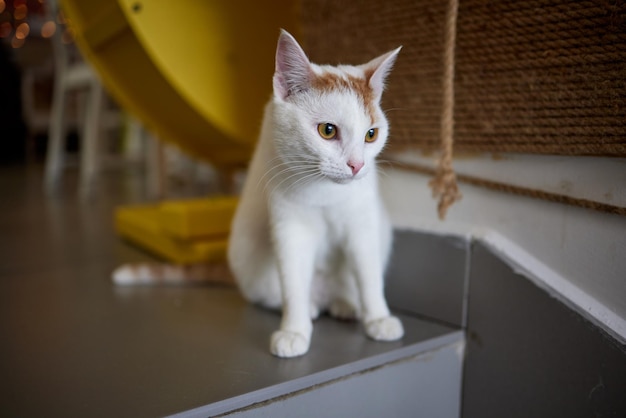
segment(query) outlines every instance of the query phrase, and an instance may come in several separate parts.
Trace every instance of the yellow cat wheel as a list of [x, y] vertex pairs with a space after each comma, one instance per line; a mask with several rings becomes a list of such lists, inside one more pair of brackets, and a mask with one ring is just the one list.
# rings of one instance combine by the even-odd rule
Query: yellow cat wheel
[[62, 6], [74, 32], [75, 39], [83, 53], [96, 69], [106, 87], [121, 105], [126, 108], [162, 139], [174, 143], [189, 154], [221, 166], [239, 166], [247, 161], [258, 133], [264, 104], [271, 94], [274, 53], [280, 26], [294, 32], [297, 17], [295, 0], [277, 0], [268, 4], [251, 0], [238, 1], [158, 0], [63, 0]]

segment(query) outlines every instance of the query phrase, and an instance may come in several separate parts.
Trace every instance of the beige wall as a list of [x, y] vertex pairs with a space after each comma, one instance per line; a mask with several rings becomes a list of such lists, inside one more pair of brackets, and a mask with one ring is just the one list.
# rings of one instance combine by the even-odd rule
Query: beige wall
[[[530, 198], [511, 195], [461, 184], [463, 199], [451, 208], [445, 222], [439, 221], [436, 214], [436, 203], [432, 198], [428, 183], [429, 177], [383, 166], [382, 191], [396, 227], [466, 235], [482, 239], [499, 251], [514, 264], [534, 278], [539, 285], [555, 291], [567, 302], [615, 336], [626, 342], [626, 217], [607, 214]], [[477, 158], [457, 161], [460, 170], [467, 174], [479, 175], [499, 181], [507, 181], [529, 187], [535, 186], [549, 191], [565, 193], [564, 184], [573, 197], [608, 199], [614, 204], [626, 206], [626, 162], [622, 159], [587, 159], [560, 157], [510, 156], [510, 159]], [[520, 171], [521, 166], [526, 167], [527, 175]], [[404, 155], [403, 159], [421, 158]]]

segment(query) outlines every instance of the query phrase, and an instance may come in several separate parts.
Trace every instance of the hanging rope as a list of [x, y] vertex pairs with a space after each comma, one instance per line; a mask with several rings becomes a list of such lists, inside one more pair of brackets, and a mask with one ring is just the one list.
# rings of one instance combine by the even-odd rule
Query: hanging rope
[[441, 220], [445, 219], [448, 208], [456, 201], [461, 199], [461, 195], [458, 189], [456, 175], [452, 167], [454, 131], [454, 86], [455, 64], [456, 28], [458, 9], [458, 0], [449, 0], [445, 23], [443, 85], [443, 93], [441, 121], [441, 153], [435, 176], [429, 183], [435, 198], [439, 198], [438, 207], [438, 215]]

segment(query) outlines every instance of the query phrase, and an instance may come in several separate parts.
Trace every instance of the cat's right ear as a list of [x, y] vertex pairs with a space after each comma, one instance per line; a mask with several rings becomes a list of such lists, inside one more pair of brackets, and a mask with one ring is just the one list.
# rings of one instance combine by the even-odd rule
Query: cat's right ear
[[276, 54], [275, 71], [273, 81], [274, 94], [278, 97], [284, 100], [291, 95], [309, 89], [312, 71], [309, 59], [293, 36], [282, 28], [278, 42]]

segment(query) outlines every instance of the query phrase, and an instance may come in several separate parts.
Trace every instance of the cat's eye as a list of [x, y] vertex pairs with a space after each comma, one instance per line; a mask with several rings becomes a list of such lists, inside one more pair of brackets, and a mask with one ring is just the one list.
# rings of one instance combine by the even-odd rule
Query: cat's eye
[[378, 136], [378, 128], [373, 128], [369, 130], [368, 131], [365, 136], [365, 141], [369, 143], [376, 141], [376, 140]]
[[321, 137], [327, 140], [333, 139], [336, 138], [337, 134], [337, 127], [334, 125], [330, 123], [320, 123], [317, 127], [318, 132]]

